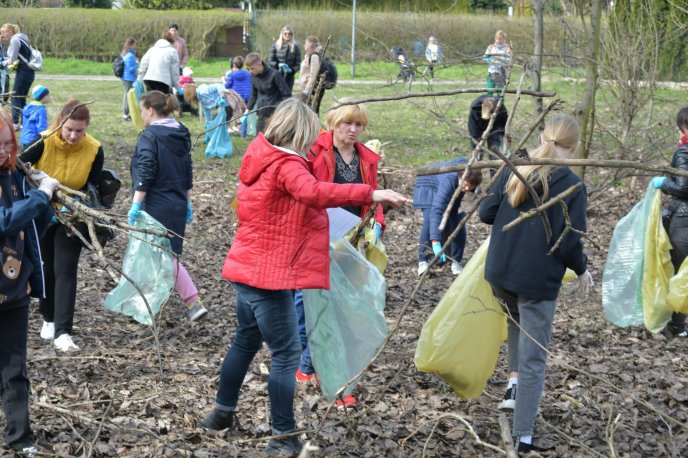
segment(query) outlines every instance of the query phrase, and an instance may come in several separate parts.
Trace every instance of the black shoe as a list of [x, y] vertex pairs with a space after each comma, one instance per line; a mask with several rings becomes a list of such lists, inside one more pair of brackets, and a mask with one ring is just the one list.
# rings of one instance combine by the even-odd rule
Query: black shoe
[[265, 451], [267, 455], [274, 456], [297, 456], [301, 451], [303, 446], [296, 436], [288, 436], [280, 438], [274, 438], [270, 440]]
[[503, 399], [499, 404], [498, 407], [499, 410], [509, 410], [513, 411], [515, 409], [515, 405], [517, 386], [515, 383], [512, 387], [507, 389]]
[[202, 426], [209, 429], [218, 431], [230, 428], [236, 429], [238, 426], [238, 421], [236, 417], [236, 412], [230, 411], [228, 412], [219, 410], [214, 408], [201, 422]]
[[555, 446], [544, 447], [540, 447], [533, 444], [529, 444], [519, 441], [517, 449], [517, 454], [526, 454], [532, 451], [537, 452], [549, 452], [555, 450]]

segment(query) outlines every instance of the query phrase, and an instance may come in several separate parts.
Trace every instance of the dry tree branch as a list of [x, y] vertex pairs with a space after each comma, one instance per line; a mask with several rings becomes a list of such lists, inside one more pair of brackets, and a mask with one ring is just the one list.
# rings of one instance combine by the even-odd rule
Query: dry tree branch
[[579, 237], [584, 238], [590, 242], [597, 250], [601, 249], [597, 243], [589, 237], [587, 233], [574, 228], [571, 222], [567, 205], [561, 199], [559, 202], [561, 206], [565, 221], [565, 225], [564, 229], [562, 233], [554, 245], [548, 253], [549, 256], [554, 253], [559, 247], [561, 243], [565, 237], [569, 232], [572, 232], [579, 236]]
[[521, 212], [520, 216], [504, 226], [503, 225], [502, 232], [506, 232], [510, 230], [514, 227], [528, 219], [541, 213], [563, 200], [577, 190], [582, 187], [582, 182], [578, 182], [550, 199], [541, 205], [533, 208], [525, 212]]
[[511, 433], [508, 421], [505, 414], [501, 413], [499, 416], [500, 434], [503, 443], [505, 447], [506, 451], [507, 458], [518, 458], [518, 455], [516, 451], [513, 446], [512, 440]]
[[[348, 105], [377, 102], [383, 102], [401, 100], [412, 98], [417, 98], [443, 96], [449, 96], [461, 94], [478, 93], [482, 93], [491, 91], [495, 88], [478, 88], [474, 89], [461, 89], [449, 91], [444, 91], [421, 93], [409, 93], [395, 96], [377, 97], [362, 99], [354, 99], [344, 102], [339, 102], [329, 109], [328, 111], [333, 110]], [[521, 90], [520, 94], [530, 95], [536, 97], [555, 97], [557, 92], [541, 92], [530, 90]], [[518, 91], [506, 89], [505, 93], [515, 93]]]
[[439, 424], [444, 418], [453, 418], [458, 420], [466, 426], [466, 429], [475, 440], [476, 444], [487, 448], [495, 452], [502, 454], [506, 454], [506, 452], [498, 447], [495, 446], [482, 440], [469, 421], [459, 414], [451, 413], [444, 413], [434, 421], [433, 427], [424, 445], [422, 457], [426, 457], [427, 447]]

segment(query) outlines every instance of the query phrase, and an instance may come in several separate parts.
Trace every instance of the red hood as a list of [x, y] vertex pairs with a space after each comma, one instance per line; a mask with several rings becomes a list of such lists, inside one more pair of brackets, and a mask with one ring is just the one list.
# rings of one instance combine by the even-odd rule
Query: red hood
[[257, 137], [253, 140], [247, 149], [243, 158], [239, 172], [239, 177], [241, 182], [246, 185], [250, 185], [257, 181], [263, 172], [269, 167], [277, 162], [294, 160], [307, 162], [306, 160], [293, 151], [278, 148], [270, 143], [264, 138], [263, 133], [259, 133]]

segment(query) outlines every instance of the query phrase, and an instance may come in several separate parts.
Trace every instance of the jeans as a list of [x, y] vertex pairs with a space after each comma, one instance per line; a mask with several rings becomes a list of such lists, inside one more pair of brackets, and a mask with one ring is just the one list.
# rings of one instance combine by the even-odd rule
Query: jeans
[[133, 82], [122, 80], [123, 85], [124, 89], [124, 93], [122, 103], [122, 111], [123, 115], [128, 116], [129, 114], [129, 108], [127, 95], [129, 90], [133, 87]]
[[65, 226], [61, 224], [53, 224], [40, 241], [41, 252], [43, 257], [46, 286], [46, 299], [41, 299], [39, 303], [39, 309], [45, 321], [55, 323], [55, 339], [64, 334], [71, 334], [72, 330], [76, 298], [77, 270], [82, 245], [78, 238], [67, 236]]
[[513, 436], [519, 436], [533, 435], [534, 427], [540, 401], [543, 392], [547, 354], [546, 350], [549, 346], [556, 304], [556, 300], [546, 300], [534, 299], [518, 296], [517, 303], [520, 326], [510, 320], [508, 324], [508, 337], [507, 341], [510, 365], [512, 361], [518, 361], [518, 386], [513, 424]]
[[300, 347], [295, 309], [291, 290], [264, 290], [240, 283], [233, 283], [237, 295], [236, 310], [238, 324], [234, 340], [229, 348], [222, 365], [215, 407], [222, 411], [236, 411], [239, 393], [250, 364], [256, 354], [262, 347], [263, 340], [267, 343], [272, 357], [271, 367], [268, 382], [268, 389], [273, 430], [277, 435], [293, 431], [296, 426], [293, 406], [295, 392], [295, 373], [299, 363]]
[[[430, 236], [430, 218], [431, 208], [422, 208], [423, 216], [423, 224], [421, 230], [419, 241], [419, 261], [429, 261], [433, 256], [432, 246]], [[467, 233], [465, 225], [452, 241], [448, 255], [453, 260], [457, 262], [461, 261], [465, 247], [467, 238]], [[441, 242], [443, 245], [459, 224], [464, 217], [466, 213], [451, 211], [447, 224], [444, 230], [441, 234]]]
[[294, 301], [297, 318], [298, 327], [302, 353], [301, 354], [299, 368], [302, 373], [307, 374], [312, 374], [316, 372], [312, 364], [310, 349], [308, 344], [303, 297], [301, 290], [295, 290]]
[[27, 366], [27, 345], [29, 306], [28, 296], [21, 307], [0, 311], [0, 392], [7, 425], [6, 429], [5, 440], [9, 447], [16, 448], [32, 445], [34, 440], [29, 420], [29, 382]]
[[[688, 254], [688, 216], [672, 216], [668, 233], [671, 245], [671, 260], [675, 272], [678, 272], [681, 265]], [[674, 312], [668, 325], [668, 329], [675, 334], [685, 331], [686, 327], [686, 315], [678, 312]]]
[[14, 124], [20, 124], [20, 117], [23, 109], [27, 102], [26, 101], [29, 91], [35, 77], [35, 72], [24, 65], [20, 64], [17, 69], [14, 82], [13, 89], [14, 93], [11, 100], [12, 108], [12, 119]]

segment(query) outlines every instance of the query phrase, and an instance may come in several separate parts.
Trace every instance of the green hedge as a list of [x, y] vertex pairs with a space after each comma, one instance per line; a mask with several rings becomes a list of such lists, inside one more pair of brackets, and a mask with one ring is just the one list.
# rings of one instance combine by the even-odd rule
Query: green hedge
[[[429, 35], [435, 35], [442, 46], [446, 58], [451, 60], [481, 58], [487, 46], [494, 41], [494, 35], [497, 30], [504, 30], [517, 53], [528, 55], [532, 53], [534, 40], [532, 17], [517, 17], [509, 18], [505, 15], [466, 15], [427, 13], [383, 13], [365, 12], [357, 15], [357, 32], [356, 40], [357, 56], [359, 60], [388, 58], [390, 49], [395, 46], [402, 46], [411, 58], [414, 40], [426, 42]], [[329, 51], [337, 57], [346, 60], [350, 60], [352, 17], [351, 12], [325, 12], [283, 10], [279, 11], [261, 11], [257, 15], [253, 46], [260, 52], [267, 52], [284, 24], [294, 26], [296, 39], [301, 45], [307, 35], [315, 35], [324, 43], [328, 35], [332, 35]], [[561, 54], [566, 47], [571, 51], [581, 46], [570, 41], [566, 45], [562, 36], [560, 18], [548, 17], [545, 22], [545, 55]], [[582, 32], [574, 19], [574, 39], [581, 43]]]
[[247, 16], [243, 12], [226, 10], [190, 11], [111, 10], [81, 9], [64, 8], [58, 9], [21, 8], [23, 9], [3, 9], [3, 15], [9, 22], [18, 24], [23, 32], [27, 33], [31, 41], [35, 45], [47, 56], [83, 58], [102, 61], [110, 60], [120, 52], [125, 39], [129, 36], [134, 36], [137, 40], [137, 46], [142, 53], [151, 46], [173, 22], [180, 25], [180, 34], [186, 39], [191, 57], [201, 60], [212, 56], [212, 49], [217, 35], [222, 33], [226, 27], [241, 26]]

